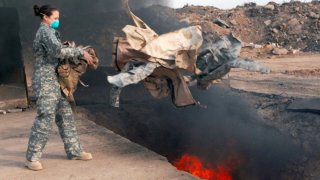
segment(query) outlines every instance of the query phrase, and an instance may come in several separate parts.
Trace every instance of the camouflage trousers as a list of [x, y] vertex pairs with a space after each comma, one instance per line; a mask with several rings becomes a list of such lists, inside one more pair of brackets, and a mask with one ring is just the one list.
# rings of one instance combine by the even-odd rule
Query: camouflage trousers
[[62, 139], [64, 144], [64, 148], [68, 158], [71, 159], [76, 156], [79, 156], [82, 150], [76, 130], [75, 122], [71, 108], [69, 103], [65, 98], [60, 96], [60, 98], [47, 96], [40, 96], [37, 100], [37, 115], [34, 122], [32, 127], [27, 150], [26, 156], [27, 160], [32, 161], [36, 161], [40, 159], [42, 155], [42, 152], [48, 140], [48, 138], [52, 129], [54, 120], [58, 127], [60, 135]]

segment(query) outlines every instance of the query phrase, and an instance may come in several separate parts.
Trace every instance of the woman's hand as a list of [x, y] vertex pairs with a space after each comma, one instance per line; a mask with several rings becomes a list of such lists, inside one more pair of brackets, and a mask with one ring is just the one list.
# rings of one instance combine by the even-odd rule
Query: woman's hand
[[84, 59], [87, 61], [88, 65], [93, 65], [94, 64], [93, 59], [89, 53], [85, 51], [84, 52]]

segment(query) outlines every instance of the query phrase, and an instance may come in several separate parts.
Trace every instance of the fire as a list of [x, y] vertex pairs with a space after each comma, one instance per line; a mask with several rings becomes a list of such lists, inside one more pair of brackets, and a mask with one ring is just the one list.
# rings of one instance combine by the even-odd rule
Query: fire
[[214, 180], [232, 180], [232, 176], [230, 171], [229, 168], [224, 165], [220, 165], [214, 168], [205, 168], [203, 164], [198, 157], [192, 155], [186, 154], [184, 154], [181, 158], [174, 162], [174, 164], [179, 170], [186, 171], [192, 174], [193, 175], [203, 179]]

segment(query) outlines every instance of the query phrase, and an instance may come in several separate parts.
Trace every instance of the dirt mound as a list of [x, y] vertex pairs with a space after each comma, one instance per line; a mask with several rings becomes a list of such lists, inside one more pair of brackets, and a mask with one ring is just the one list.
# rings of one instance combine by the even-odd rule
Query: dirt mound
[[[206, 6], [186, 6], [175, 11], [178, 18], [193, 25], [201, 25], [205, 33], [213, 32], [218, 35], [224, 35], [232, 32], [244, 42], [244, 45], [253, 49], [259, 49], [255, 54], [263, 54], [267, 53], [281, 55], [290, 53], [294, 54], [298, 51], [307, 52], [320, 52], [320, 2], [316, 1], [308, 3], [303, 3], [295, 0], [294, 2], [279, 4], [271, 2], [264, 6], [259, 6], [254, 3], [250, 3], [228, 10], [222, 10], [214, 7]], [[283, 50], [284, 47], [287, 51]]]

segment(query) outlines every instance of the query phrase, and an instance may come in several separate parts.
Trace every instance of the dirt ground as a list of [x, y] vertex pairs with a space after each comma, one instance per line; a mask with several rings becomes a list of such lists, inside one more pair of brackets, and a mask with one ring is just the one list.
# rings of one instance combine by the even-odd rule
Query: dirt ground
[[234, 89], [266, 94], [288, 96], [286, 97], [313, 98], [320, 97], [320, 55], [315, 54], [313, 55], [307, 55], [282, 57], [278, 58], [270, 59], [265, 59], [257, 60], [258, 63], [262, 65], [271, 69], [271, 74], [264, 74], [254, 73], [246, 71], [239, 69], [234, 69], [229, 75], [230, 86]]
[[[303, 3], [299, 1], [291, 1], [291, 2], [279, 4], [271, 2], [264, 6], [260, 6], [254, 3], [247, 3], [242, 6], [238, 6], [232, 9], [224, 10], [208, 6], [187, 6], [176, 10], [177, 16], [183, 21], [196, 25], [201, 25], [203, 30], [206, 32], [213, 32], [220, 35], [227, 34], [232, 32], [244, 42], [264, 45], [269, 44], [275, 44], [280, 47], [286, 48], [288, 51], [295, 49], [305, 52], [317, 52], [320, 50], [319, 41], [319, 27], [320, 20], [319, 9], [320, 5], [319, 1], [313, 1], [309, 3]], [[218, 19], [223, 20], [226, 24], [221, 27], [217, 25], [216, 20]]]

